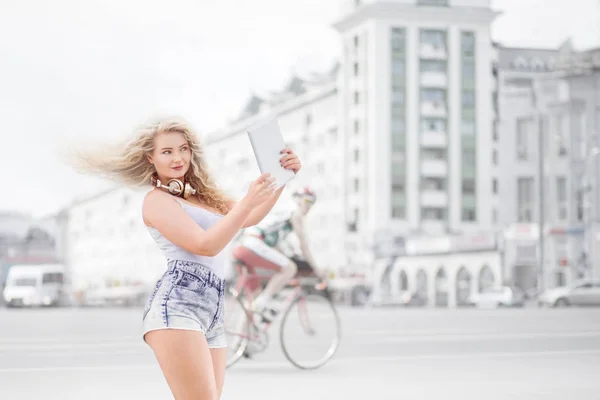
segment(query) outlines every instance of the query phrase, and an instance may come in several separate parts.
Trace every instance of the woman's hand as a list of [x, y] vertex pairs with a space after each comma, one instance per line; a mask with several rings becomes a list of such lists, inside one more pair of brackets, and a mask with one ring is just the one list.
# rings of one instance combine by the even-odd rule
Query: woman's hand
[[248, 208], [252, 209], [261, 204], [267, 200], [271, 197], [275, 190], [275, 185], [272, 184], [276, 181], [274, 177], [270, 177], [270, 173], [265, 173], [257, 179], [250, 184], [248, 191], [245, 197], [241, 200]]
[[296, 175], [301, 168], [301, 163], [297, 155], [293, 151], [293, 150], [287, 147], [280, 152], [285, 155], [283, 155], [280, 160], [282, 165], [285, 169], [292, 170]]

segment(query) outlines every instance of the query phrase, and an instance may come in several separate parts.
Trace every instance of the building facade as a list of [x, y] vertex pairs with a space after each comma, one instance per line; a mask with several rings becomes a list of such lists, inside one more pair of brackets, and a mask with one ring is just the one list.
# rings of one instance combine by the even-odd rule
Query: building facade
[[318, 200], [308, 216], [310, 246], [321, 268], [336, 269], [346, 264], [344, 236], [347, 226], [344, 219], [344, 198], [346, 188], [343, 181], [344, 162], [344, 139], [339, 126], [338, 79], [339, 63], [326, 72], [304, 80], [294, 76], [282, 91], [264, 96], [251, 96], [238, 119], [223, 129], [210, 134], [205, 141], [209, 163], [217, 180], [224, 190], [238, 200], [245, 195], [249, 183], [260, 175], [246, 131], [267, 118], [276, 117], [287, 143], [301, 158], [303, 167], [299, 174], [287, 185], [279, 201], [264, 223], [292, 212], [294, 207], [291, 194], [299, 188], [308, 186], [317, 194]]
[[66, 216], [65, 235], [67, 242], [66, 263], [73, 292], [82, 292], [117, 286], [149, 285], [166, 271], [166, 261], [147, 230], [141, 215], [141, 206], [146, 190], [139, 190], [126, 187], [117, 187], [88, 198], [75, 202], [63, 211]]
[[311, 219], [311, 245], [319, 262], [333, 268], [351, 265], [373, 265], [374, 250], [384, 238], [465, 234], [492, 229], [492, 168], [491, 157], [494, 77], [492, 71], [494, 52], [488, 29], [496, 15], [485, 0], [425, 1], [343, 2], [342, 15], [333, 25], [341, 37], [342, 57], [338, 65], [321, 76], [293, 78], [281, 93], [251, 97], [239, 119], [207, 138], [213, 165], [225, 189], [241, 194], [239, 178], [247, 182], [259, 174], [244, 130], [268, 116], [276, 116], [287, 140], [294, 146], [304, 161], [304, 168], [289, 189], [309, 183], [319, 197]]
[[[598, 209], [598, 166], [597, 117], [599, 91], [598, 56], [594, 68], [594, 51], [575, 52], [567, 41], [560, 49], [522, 49], [498, 47], [499, 125], [497, 143], [499, 158], [497, 193], [502, 206], [499, 210], [499, 227], [507, 229], [505, 277], [511, 282], [526, 289], [538, 287], [538, 280], [542, 278], [541, 287], [562, 286], [573, 280], [596, 275], [599, 261], [595, 250], [599, 243], [595, 221]], [[540, 238], [540, 226], [543, 226], [543, 242]]]

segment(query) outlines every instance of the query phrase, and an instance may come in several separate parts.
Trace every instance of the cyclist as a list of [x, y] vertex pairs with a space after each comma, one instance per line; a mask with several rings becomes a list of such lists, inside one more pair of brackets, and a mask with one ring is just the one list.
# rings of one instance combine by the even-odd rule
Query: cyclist
[[[262, 268], [278, 271], [275, 275], [271, 277], [265, 288], [254, 300], [253, 307], [258, 313], [270, 308], [269, 305], [274, 296], [295, 276], [299, 269], [304, 270], [309, 269], [313, 273], [320, 276], [319, 272], [314, 269], [315, 263], [308, 245], [305, 223], [305, 217], [316, 201], [316, 196], [308, 187], [297, 191], [293, 194], [297, 207], [290, 217], [272, 224], [264, 228], [258, 228], [259, 234], [246, 234], [241, 240], [241, 244], [233, 249], [232, 255], [236, 261], [244, 264], [249, 268]], [[299, 261], [296, 257], [290, 258], [282, 251], [282, 246], [290, 233], [295, 233], [298, 239], [303, 259]]]

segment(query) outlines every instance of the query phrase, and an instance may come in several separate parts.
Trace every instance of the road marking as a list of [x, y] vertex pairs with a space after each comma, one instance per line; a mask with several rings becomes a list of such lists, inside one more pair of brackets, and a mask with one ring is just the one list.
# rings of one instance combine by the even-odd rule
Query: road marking
[[121, 365], [114, 364], [116, 365], [90, 366], [83, 366], [39, 367], [8, 368], [0, 368], [0, 373], [21, 372], [54, 372], [77, 371], [116, 371], [121, 370], [144, 369], [149, 369], [158, 368], [158, 365], [154, 364], [136, 364], [126, 365], [120, 364]]
[[[384, 356], [349, 357], [333, 358], [327, 365], [343, 365], [349, 362], [360, 362], [371, 361], [380, 362], [401, 361], [443, 359], [495, 358], [517, 358], [540, 357], [562, 356], [585, 355], [600, 355], [600, 349], [592, 350], [565, 350], [530, 352], [507, 352], [473, 353], [468, 354], [460, 353]], [[76, 366], [42, 367], [0, 368], [0, 373], [43, 372], [88, 371], [112, 371], [142, 369], [159, 369], [158, 364], [137, 364], [125, 365], [121, 364], [97, 366]], [[259, 368], [291, 367], [289, 362], [282, 361], [254, 362], [245, 360], [240, 364], [236, 364], [231, 370], [241, 367]]]
[[523, 333], [501, 334], [464, 334], [442, 335], [427, 335], [419, 336], [415, 335], [378, 338], [377, 341], [390, 342], [439, 342], [456, 341], [460, 342], [469, 341], [496, 340], [511, 340], [530, 339], [553, 338], [578, 338], [587, 337], [596, 338], [600, 337], [600, 332], [565, 332], [561, 333]]
[[121, 347], [145, 347], [147, 346], [140, 342], [126, 341], [122, 342], [108, 342], [86, 343], [71, 343], [35, 344], [26, 344], [22, 343], [14, 344], [0, 345], [0, 352], [5, 352], [12, 351], [16, 352], [24, 350], [53, 351], [51, 350], [72, 350], [92, 348], [101, 348], [112, 347], [116, 348]]
[[56, 343], [54, 342], [62, 343], [79, 342], [83, 343], [93, 341], [109, 342], [112, 341], [137, 340], [142, 341], [141, 333], [139, 336], [135, 335], [127, 336], [120, 336], [116, 337], [104, 336], [67, 337], [63, 336], [53, 337], [23, 337], [19, 338], [15, 337], [5, 338], [7, 337], [0, 337], [0, 344], [27, 343]]
[[387, 329], [385, 330], [361, 330], [353, 331], [351, 335], [364, 336], [386, 336], [391, 335], [407, 337], [418, 336], [432, 336], [455, 335], [488, 335], [492, 334], [501, 335], [523, 334], [527, 335], [546, 334], [550, 334], [591, 333], [595, 333], [600, 334], [600, 329], [570, 330], [548, 331], [549, 330], [534, 332], [498, 332], [498, 330], [471, 332], [463, 330], [452, 330], [442, 331], [434, 329], [428, 330], [411, 330]]

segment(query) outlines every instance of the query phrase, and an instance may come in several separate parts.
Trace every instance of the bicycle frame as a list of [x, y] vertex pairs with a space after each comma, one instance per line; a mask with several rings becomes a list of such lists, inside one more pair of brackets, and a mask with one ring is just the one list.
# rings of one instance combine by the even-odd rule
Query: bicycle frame
[[[255, 268], [250, 268], [244, 264], [236, 262], [235, 267], [238, 277], [233, 288], [237, 296], [243, 296], [246, 310], [250, 319], [257, 328], [254, 317], [256, 313], [248, 305], [252, 303], [254, 296], [260, 292], [261, 281], [270, 279], [270, 277], [264, 277], [259, 275], [252, 270]], [[281, 310], [290, 306], [293, 301], [304, 293], [301, 283], [302, 277], [295, 277], [285, 286], [292, 286], [293, 290], [282, 302]], [[273, 321], [264, 321], [262, 331], [266, 332], [271, 325]], [[328, 297], [329, 295], [327, 288], [324, 288], [323, 290]], [[307, 280], [311, 277], [305, 277]]]
[[[288, 319], [289, 312], [296, 302], [301, 329], [308, 335], [315, 335], [316, 329], [309, 315], [308, 300], [312, 294], [307, 288], [307, 281], [319, 283], [311, 284], [319, 294], [327, 299], [332, 307], [338, 329], [338, 333], [332, 347], [318, 365], [308, 366], [301, 364], [290, 355], [284, 343], [283, 335], [284, 329], [282, 324], [279, 334], [280, 341], [286, 358], [297, 367], [303, 369], [311, 369], [323, 365], [335, 352], [339, 343], [339, 321], [331, 299], [331, 295], [326, 281], [322, 281], [315, 275], [306, 275], [302, 273], [286, 284], [294, 289], [282, 300], [277, 308], [277, 314], [281, 314], [283, 325]], [[251, 342], [258, 343], [258, 346], [266, 346], [268, 342], [267, 332], [277, 317], [267, 318], [261, 313], [256, 313], [250, 305], [262, 288], [261, 281], [270, 279], [270, 276], [263, 276], [256, 273], [253, 267], [249, 267], [243, 263], [236, 263], [237, 277], [233, 286], [230, 286], [230, 292], [246, 314], [249, 327], [248, 334], [237, 331], [231, 332], [225, 327], [228, 333], [248, 341], [241, 351], [245, 351], [246, 346]], [[237, 361], [243, 355], [240, 351], [228, 367]], [[262, 347], [257, 352], [263, 351], [266, 347]]]

